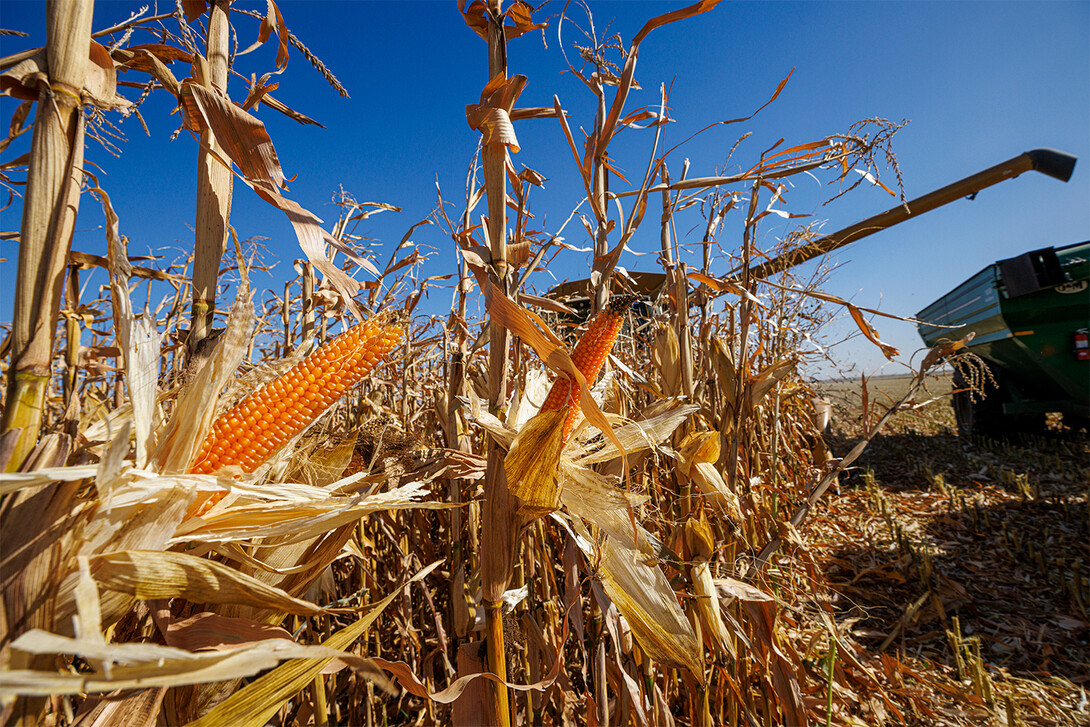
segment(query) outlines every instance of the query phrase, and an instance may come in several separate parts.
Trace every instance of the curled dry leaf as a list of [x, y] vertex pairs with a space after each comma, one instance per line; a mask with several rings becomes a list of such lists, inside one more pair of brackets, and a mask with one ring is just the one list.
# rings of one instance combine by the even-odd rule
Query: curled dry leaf
[[517, 75], [506, 78], [498, 74], [485, 87], [482, 91], [480, 104], [466, 105], [466, 118], [470, 128], [481, 131], [484, 145], [499, 144], [509, 147], [513, 153], [518, 153], [519, 147], [510, 116], [514, 105], [526, 82], [526, 76]]
[[531, 247], [529, 242], [512, 243], [507, 246], [507, 261], [509, 266], [513, 269], [519, 269], [525, 266], [529, 260]]
[[921, 370], [926, 371], [933, 367], [948, 357], [956, 353], [964, 348], [975, 338], [976, 332], [971, 330], [967, 335], [956, 341], [941, 341], [930, 349], [926, 355], [920, 366]]
[[[502, 14], [498, 20], [502, 23], [504, 18], [509, 19], [512, 23], [502, 25], [505, 40], [511, 40], [520, 37], [526, 33], [531, 31], [548, 27], [548, 23], [534, 23], [531, 16], [535, 8], [524, 0], [515, 0]], [[464, 0], [458, 0], [458, 7], [467, 26], [483, 39], [488, 41], [488, 6], [484, 0], [473, 0], [467, 7]]]
[[[252, 51], [267, 42], [273, 32], [277, 33], [278, 41], [275, 73], [281, 73], [286, 67], [289, 58], [288, 43], [289, 32], [277, 5], [271, 0], [266, 0], [267, 6], [267, 12], [260, 25], [257, 41], [243, 51], [239, 51], [236, 55], [243, 55]], [[271, 74], [266, 74], [265, 80]]]
[[892, 346], [880, 340], [877, 332], [874, 327], [865, 317], [864, 313], [916, 323], [916, 319], [884, 313], [873, 309], [859, 307], [846, 300], [821, 291], [813, 290], [804, 290], [776, 284], [769, 281], [764, 281], [772, 286], [843, 306], [847, 309], [854, 322], [866, 338], [879, 347], [888, 360], [892, 360], [899, 354], [899, 350]]
[[679, 464], [682, 471], [687, 475], [695, 464], [702, 462], [711, 463], [718, 461], [720, 454], [720, 445], [721, 435], [715, 431], [694, 431], [687, 435], [677, 447], [676, 449], [680, 459]]
[[525, 293], [519, 293], [519, 300], [520, 302], [549, 311], [557, 313], [563, 313], [571, 315], [577, 312], [568, 306], [552, 299], [533, 295]]
[[639, 53], [639, 47], [644, 38], [656, 28], [706, 12], [714, 8], [720, 0], [701, 0], [696, 3], [649, 19], [633, 39], [630, 45], [616, 94], [597, 139], [595, 156], [604, 158], [607, 147], [614, 135], [629, 92], [633, 85], [635, 69]]
[[295, 614], [319, 614], [327, 611], [310, 602], [295, 598], [277, 588], [271, 587], [234, 569], [219, 563], [183, 553], [155, 551], [126, 551], [98, 556], [93, 561], [93, 574], [97, 584], [102, 588], [128, 594], [143, 600], [167, 598], [183, 598], [196, 603], [232, 603], [264, 607]]
[[[339, 292], [354, 315], [362, 320], [358, 307], [351, 297], [363, 286], [331, 262], [324, 247], [333, 238], [321, 226], [322, 220], [281, 193], [285, 180], [275, 149], [263, 123], [231, 102], [227, 97], [218, 91], [188, 80], [182, 84], [181, 96], [186, 118], [190, 120], [193, 130], [210, 130], [231, 161], [239, 167], [241, 180], [267, 202], [285, 213], [292, 225], [304, 254]], [[228, 166], [227, 160], [219, 160]]]
[[226, 95], [214, 88], [208, 88], [188, 79], [182, 83], [181, 92], [184, 110], [194, 128], [199, 131], [210, 130], [222, 146], [224, 151], [239, 168], [242, 174], [249, 179], [267, 181], [278, 187], [284, 187], [285, 178], [270, 136], [261, 121], [232, 103]]
[[488, 20], [487, 16], [488, 10], [486, 0], [472, 0], [468, 6], [465, 6], [465, 0], [458, 0], [458, 8], [463, 16], [464, 21], [468, 27], [484, 40], [488, 41]]
[[718, 278], [701, 273], [697, 271], [689, 271], [686, 276], [692, 280], [699, 282], [718, 292], [726, 292], [734, 294], [747, 299], [751, 302], [759, 306], [763, 306], [763, 303], [755, 296], [735, 281], [727, 278]]
[[209, 5], [207, 0], [180, 0], [181, 7], [187, 22], [192, 22], [198, 18], [208, 10]]
[[504, 13], [505, 17], [512, 21], [512, 25], [504, 25], [504, 35], [506, 40], [512, 40], [534, 30], [548, 28], [548, 22], [535, 23], [532, 18], [532, 13], [535, 9], [534, 6], [524, 0], [514, 0]]
[[[501, 144], [510, 148], [513, 153], [517, 153], [520, 149], [513, 125], [507, 111], [499, 108], [491, 108], [483, 111], [476, 123], [475, 129], [481, 131], [484, 145]], [[469, 114], [467, 109], [467, 118]]]
[[766, 367], [752, 377], [749, 383], [749, 400], [750, 406], [755, 406], [781, 381], [789, 375], [795, 372], [798, 361], [792, 358], [776, 362]]
[[[106, 48], [90, 40], [89, 57], [85, 69], [84, 85], [82, 91], [85, 100], [103, 110], [117, 110], [129, 107], [131, 102], [116, 93], [116, 70], [114, 62]], [[44, 47], [31, 57], [13, 66], [0, 75], [0, 94], [24, 100], [38, 101], [40, 92], [49, 85], [49, 70], [47, 56]]]
[[192, 63], [192, 53], [173, 45], [161, 44], [140, 44], [112, 50], [111, 57], [124, 69], [144, 72], [155, 75], [156, 71], [155, 60], [164, 65], [168, 65], [176, 61]]
[[714, 579], [714, 583], [720, 595], [725, 598], [735, 598], [742, 601], [775, 601], [774, 597], [747, 583], [730, 577], [723, 577]]

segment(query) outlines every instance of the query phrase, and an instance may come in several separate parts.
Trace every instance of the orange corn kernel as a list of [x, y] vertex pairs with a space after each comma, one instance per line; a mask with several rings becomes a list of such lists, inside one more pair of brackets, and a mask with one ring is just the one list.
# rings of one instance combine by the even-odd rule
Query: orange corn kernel
[[352, 328], [321, 347], [280, 377], [260, 387], [215, 421], [190, 472], [207, 475], [226, 465], [240, 465], [244, 471], [252, 471], [322, 413], [346, 391], [368, 375], [373, 367], [399, 343], [404, 331], [399, 323], [390, 324], [385, 316], [379, 316]]
[[[589, 386], [597, 379], [606, 360], [614, 346], [622, 326], [625, 314], [639, 296], [633, 295], [613, 296], [604, 309], [595, 316], [573, 350], [571, 356], [576, 367], [584, 376]], [[575, 420], [581, 408], [578, 384], [569, 377], [563, 375], [555, 381], [539, 411], [553, 411], [568, 405], [569, 412], [564, 425], [564, 443], [570, 437]]]

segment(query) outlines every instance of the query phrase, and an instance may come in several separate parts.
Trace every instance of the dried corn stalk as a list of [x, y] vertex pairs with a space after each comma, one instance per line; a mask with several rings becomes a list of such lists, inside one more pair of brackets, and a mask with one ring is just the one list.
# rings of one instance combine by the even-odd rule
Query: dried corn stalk
[[[223, 148], [215, 134], [206, 128], [200, 131], [201, 146], [198, 151], [197, 170], [197, 204], [196, 211], [193, 279], [192, 324], [188, 340], [189, 351], [195, 351], [198, 344], [209, 334], [216, 304], [215, 297], [220, 265], [227, 240], [233, 190], [232, 170], [223, 166], [216, 157], [223, 157]], [[218, 0], [212, 3], [208, 23], [206, 55], [207, 61], [196, 55], [194, 69], [207, 75], [197, 79], [207, 88], [216, 88], [226, 95], [230, 49], [229, 0]]]
[[53, 342], [60, 303], [61, 284], [78, 210], [84, 153], [83, 92], [91, 44], [90, 35], [94, 3], [89, 0], [69, 0], [49, 4], [46, 9], [46, 74], [37, 73], [35, 87], [26, 90], [37, 93], [38, 108], [34, 125], [21, 227], [11, 343], [12, 364], [8, 373], [6, 405], [0, 431], [21, 430], [5, 471], [18, 471], [38, 439], [50, 375]]

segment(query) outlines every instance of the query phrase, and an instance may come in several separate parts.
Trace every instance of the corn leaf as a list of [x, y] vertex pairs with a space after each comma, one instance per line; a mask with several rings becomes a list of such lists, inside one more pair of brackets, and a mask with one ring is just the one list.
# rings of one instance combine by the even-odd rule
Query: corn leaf
[[296, 614], [319, 614], [327, 611], [310, 602], [292, 597], [279, 589], [272, 587], [222, 564], [183, 553], [155, 551], [124, 551], [94, 558], [94, 577], [100, 587], [128, 594], [144, 600], [164, 598], [183, 598], [196, 603], [234, 603], [265, 607]]
[[[283, 704], [318, 675], [331, 659], [309, 660], [284, 664], [246, 686], [186, 727], [216, 727], [229, 724], [239, 727], [263, 727]], [[322, 646], [328, 649], [345, 650], [363, 636], [386, 607], [411, 583], [420, 581], [439, 566], [441, 562], [435, 562], [424, 568], [405, 583], [368, 609], [359, 620], [335, 633], [323, 642]]]

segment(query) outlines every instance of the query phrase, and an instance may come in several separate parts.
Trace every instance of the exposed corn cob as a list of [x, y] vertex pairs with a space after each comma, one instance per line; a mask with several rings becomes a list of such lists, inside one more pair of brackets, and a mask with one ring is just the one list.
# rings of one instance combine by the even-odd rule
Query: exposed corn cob
[[201, 474], [211, 473], [226, 465], [238, 465], [245, 471], [252, 471], [322, 413], [348, 389], [361, 380], [401, 339], [403, 328], [399, 322], [390, 322], [387, 316], [378, 316], [352, 328], [323, 346], [278, 378], [262, 386], [216, 420], [205, 440], [191, 472]]
[[[572, 353], [572, 358], [576, 368], [584, 375], [589, 385], [596, 380], [618, 337], [626, 312], [639, 296], [633, 295], [613, 296], [607, 305], [591, 322], [587, 330], [581, 337]], [[576, 382], [566, 376], [562, 376], [555, 381], [540, 410], [545, 411], [557, 410], [566, 405], [570, 409], [564, 424], [564, 443], [570, 437], [575, 420], [581, 409], [579, 390]]]

